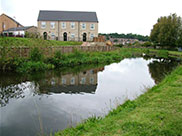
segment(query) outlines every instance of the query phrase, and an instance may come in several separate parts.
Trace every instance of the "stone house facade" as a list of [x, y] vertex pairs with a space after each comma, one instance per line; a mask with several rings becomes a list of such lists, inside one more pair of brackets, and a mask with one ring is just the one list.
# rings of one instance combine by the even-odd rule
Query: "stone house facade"
[[0, 33], [1, 33], [5, 30], [7, 30], [11, 28], [20, 27], [24, 27], [22, 25], [12, 18], [8, 16], [5, 14], [1, 14], [0, 17]]
[[38, 21], [38, 31], [41, 36], [45, 39], [59, 40], [62, 41], [92, 41], [94, 37], [98, 37], [98, 21], [97, 17], [96, 12], [85, 12], [65, 11], [52, 11], [42, 10], [39, 12]]

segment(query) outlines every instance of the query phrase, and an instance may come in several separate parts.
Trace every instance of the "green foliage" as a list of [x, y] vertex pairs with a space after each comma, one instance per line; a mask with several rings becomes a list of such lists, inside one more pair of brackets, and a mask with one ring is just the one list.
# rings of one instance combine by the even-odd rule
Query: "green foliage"
[[161, 17], [160, 17], [155, 25], [154, 25], [150, 35], [151, 41], [152, 41], [156, 44], [160, 46], [170, 46], [174, 48], [174, 47], [178, 46], [182, 46], [182, 21], [181, 17], [179, 17], [175, 14], [170, 14], [172, 15]]
[[[71, 67], [83, 64], [109, 64], [113, 62], [118, 62], [125, 58], [140, 56], [142, 56], [143, 53], [148, 54], [154, 52], [156, 55], [159, 51], [158, 56], [167, 57], [169, 53], [173, 55], [174, 56], [181, 56], [181, 53], [177, 52], [170, 51], [170, 52], [165, 51], [155, 50], [150, 51], [149, 49], [139, 49], [121, 48], [117, 50], [109, 52], [81, 52], [77, 50], [76, 49], [73, 53], [67, 54], [61, 54], [61, 51], [56, 51], [54, 56], [53, 57], [45, 58], [47, 57], [44, 58], [39, 48], [33, 48], [30, 54], [29, 58], [8, 58], [0, 59], [0, 69], [9, 69], [20, 72], [25, 71], [30, 72], [39, 70], [43, 70], [43, 68], [47, 69], [46, 65], [50, 64], [52, 68]], [[27, 70], [22, 70], [25, 69]]]
[[40, 37], [37, 33], [33, 33], [25, 32], [25, 37], [28, 38], [39, 38]]
[[43, 71], [51, 69], [54, 69], [54, 65], [50, 64], [45, 64], [44, 62], [36, 61], [38, 62], [27, 61], [29, 62], [25, 62], [18, 66], [16, 70], [17, 72], [22, 73], [27, 73], [36, 72]]
[[25, 46], [32, 47], [53, 46], [66, 46], [77, 45], [81, 45], [82, 43], [83, 42], [71, 41], [63, 41], [49, 40], [45, 40], [38, 38], [26, 38], [10, 37], [0, 37], [0, 47], [3, 46], [9, 47], [14, 46]]
[[182, 95], [182, 86], [181, 82], [182, 76], [182, 66], [180, 66], [165, 78], [162, 82], [150, 89], [144, 94], [135, 100], [131, 101], [127, 101], [122, 105], [118, 106], [115, 110], [111, 111], [107, 116], [100, 119], [94, 118], [77, 125], [75, 128], [68, 128], [62, 131], [55, 133], [55, 136], [60, 136], [64, 135], [69, 136], [83, 136], [81, 135], [87, 136], [94, 135], [92, 136], [108, 135], [108, 136], [112, 135], [141, 136], [181, 136], [182, 132], [182, 109], [181, 105]]
[[111, 33], [107, 34], [101, 33], [98, 35], [102, 35], [105, 36], [108, 41], [110, 36], [110, 38], [119, 38], [134, 39], [138, 39], [140, 41], [149, 41], [149, 37], [148, 36], [144, 36], [136, 34], [128, 33], [130, 34], [125, 34]]
[[161, 50], [157, 52], [157, 55], [160, 57], [164, 58], [168, 58], [169, 53], [168, 52], [167, 50]]
[[148, 41], [144, 43], [141, 45], [144, 47], [151, 47], [152, 45], [152, 43]]
[[33, 61], [42, 61], [43, 59], [43, 55], [40, 50], [40, 49], [36, 47], [32, 49], [30, 53], [30, 60]]
[[123, 44], [115, 44], [117, 45], [113, 45], [120, 48], [123, 47]]
[[118, 42], [118, 39], [115, 39], [114, 42]]
[[61, 52], [62, 51], [56, 51], [54, 57], [58, 59], [62, 59], [63, 57], [63, 56]]

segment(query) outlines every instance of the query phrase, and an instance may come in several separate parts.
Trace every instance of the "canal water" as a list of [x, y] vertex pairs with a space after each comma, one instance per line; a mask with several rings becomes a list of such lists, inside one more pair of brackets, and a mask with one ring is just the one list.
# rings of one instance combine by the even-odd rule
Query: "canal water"
[[124, 103], [127, 100], [133, 100], [148, 90], [146, 89], [153, 87], [156, 83], [160, 82], [165, 75], [177, 66], [178, 62], [174, 60], [166, 59], [158, 59], [152, 58], [148, 59], [140, 58], [133, 58], [129, 59], [125, 59], [120, 62], [104, 66], [86, 66], [71, 68], [65, 68], [58, 71], [51, 71], [42, 73], [38, 73], [30, 75], [20, 75], [8, 72], [0, 74], [0, 101], [1, 105], [0, 110], [0, 136], [30, 136], [39, 135], [43, 133], [48, 135], [56, 131], [64, 129], [71, 126], [74, 126], [78, 123], [89, 117], [96, 116], [104, 116], [111, 110], [120, 104]]

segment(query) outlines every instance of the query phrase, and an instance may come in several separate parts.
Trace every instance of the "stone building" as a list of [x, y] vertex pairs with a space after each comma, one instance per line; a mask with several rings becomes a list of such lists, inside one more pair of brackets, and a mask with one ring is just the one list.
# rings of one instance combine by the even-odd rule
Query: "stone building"
[[11, 28], [20, 27], [24, 27], [22, 25], [12, 18], [8, 16], [5, 14], [1, 14], [0, 17], [0, 33], [1, 33], [5, 30], [7, 30]]
[[58, 40], [65, 41], [92, 41], [94, 37], [98, 37], [98, 21], [96, 12], [91, 12], [71, 11], [56, 11], [40, 10], [38, 17], [38, 31], [43, 38], [46, 39]]
[[26, 32], [33, 34], [37, 34], [37, 27], [33, 26], [28, 26], [24, 27], [18, 27], [10, 28], [6, 30], [3, 31], [3, 34], [9, 36], [17, 36], [24, 37]]

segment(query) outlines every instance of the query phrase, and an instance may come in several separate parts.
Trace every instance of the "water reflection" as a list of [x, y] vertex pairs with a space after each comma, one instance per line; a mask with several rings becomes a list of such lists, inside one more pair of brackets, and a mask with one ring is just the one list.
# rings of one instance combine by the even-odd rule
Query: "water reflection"
[[163, 75], [168, 72], [177, 65], [177, 62], [173, 60], [151, 59], [146, 60], [142, 58], [137, 58], [133, 59], [125, 59], [118, 63], [114, 63], [105, 67], [101, 66], [96, 66], [96, 68], [90, 67], [77, 67], [71, 70], [66, 68], [59, 71], [51, 71], [34, 75], [23, 76], [10, 73], [5, 73], [0, 75], [0, 89], [1, 106], [0, 111], [1, 115], [0, 122], [0, 130], [3, 136], [8, 136], [12, 135], [16, 136], [23, 135], [35, 135], [41, 132], [48, 134], [57, 130], [64, 129], [69, 126], [73, 126], [80, 121], [93, 115], [100, 116], [107, 114], [109, 110], [129, 99], [132, 100], [147, 91], [146, 88], [153, 86], [161, 80]]

